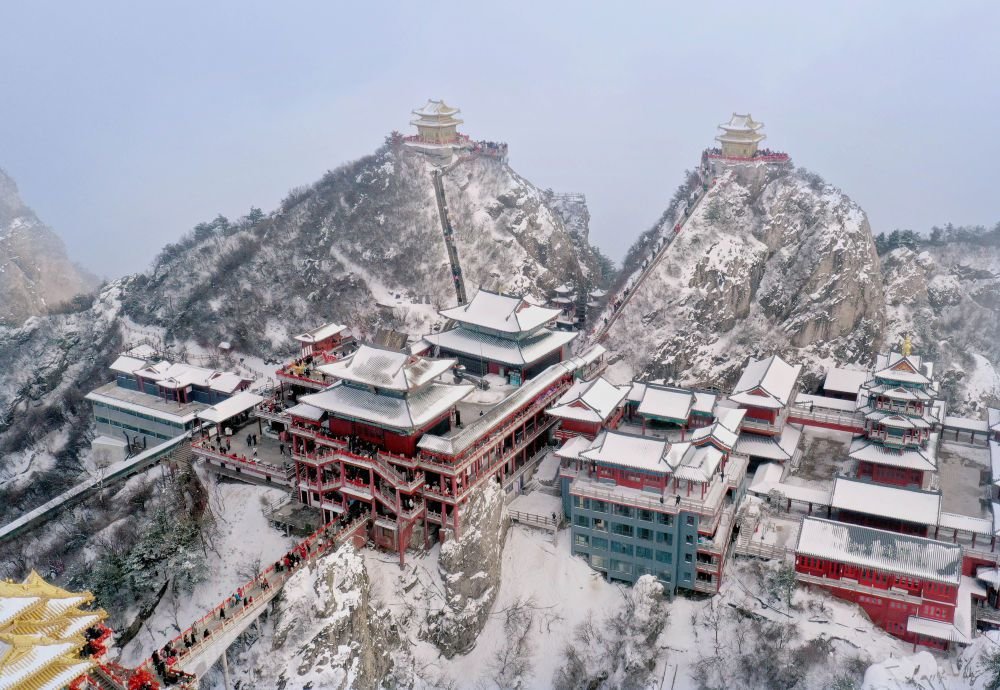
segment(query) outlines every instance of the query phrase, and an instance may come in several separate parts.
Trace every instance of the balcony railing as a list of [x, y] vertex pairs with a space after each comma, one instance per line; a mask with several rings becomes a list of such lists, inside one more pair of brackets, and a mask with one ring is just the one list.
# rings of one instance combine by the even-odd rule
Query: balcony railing
[[914, 604], [923, 604], [923, 599], [898, 589], [882, 589], [862, 584], [853, 579], [845, 578], [831, 578], [812, 575], [804, 573], [796, 572], [796, 579], [804, 583], [817, 585], [829, 588], [847, 589], [852, 591], [864, 593], [873, 596], [888, 598]]
[[714, 594], [717, 590], [717, 584], [713, 582], [701, 580], [696, 578], [693, 584], [693, 590], [701, 592]]

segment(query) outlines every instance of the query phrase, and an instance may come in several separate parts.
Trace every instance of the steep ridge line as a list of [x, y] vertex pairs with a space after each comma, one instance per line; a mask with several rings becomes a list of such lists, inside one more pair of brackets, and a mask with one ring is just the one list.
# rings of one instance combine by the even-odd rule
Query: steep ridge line
[[[664, 237], [664, 243], [641, 271], [635, 281], [628, 282], [623, 288], [620, 301], [604, 324], [597, 329], [589, 339], [590, 343], [597, 343], [605, 338], [610, 328], [615, 322], [639, 287], [661, 260], [678, 235], [694, 215], [695, 211], [709, 192], [703, 187], [692, 205], [688, 206], [687, 214]], [[607, 305], [614, 305], [617, 300], [617, 294], [614, 299], [609, 299]]]
[[467, 295], [457, 249], [454, 243], [454, 231], [449, 217], [442, 177], [442, 170], [436, 169], [431, 173], [442, 231], [451, 266], [452, 279], [455, 286], [456, 294], [459, 306], [467, 303]]

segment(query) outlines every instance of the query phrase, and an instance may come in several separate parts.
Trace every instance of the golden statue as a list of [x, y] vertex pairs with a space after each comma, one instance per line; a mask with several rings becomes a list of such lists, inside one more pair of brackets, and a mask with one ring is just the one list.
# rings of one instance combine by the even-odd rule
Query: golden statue
[[909, 334], [905, 334], [904, 337], [901, 352], [904, 357], [909, 357], [912, 352], [912, 342], [911, 338]]

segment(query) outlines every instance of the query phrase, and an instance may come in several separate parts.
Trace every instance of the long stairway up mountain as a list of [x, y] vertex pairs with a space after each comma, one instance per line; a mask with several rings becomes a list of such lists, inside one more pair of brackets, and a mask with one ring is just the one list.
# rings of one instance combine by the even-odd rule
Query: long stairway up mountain
[[467, 303], [467, 295], [457, 249], [454, 243], [454, 231], [448, 213], [448, 209], [442, 179], [442, 172], [439, 168], [432, 172], [432, 178], [440, 221], [451, 268], [451, 273], [455, 286], [456, 294], [459, 305]]
[[605, 310], [612, 309], [611, 314], [604, 317], [605, 321], [598, 320], [598, 325], [589, 342], [596, 343], [603, 340], [632, 296], [661, 260], [696, 208], [707, 195], [707, 191], [703, 188], [692, 204], [687, 207], [681, 220], [671, 229], [666, 230], [661, 237], [661, 242], [655, 251], [635, 277], [628, 280], [624, 283], [620, 292], [609, 297]]

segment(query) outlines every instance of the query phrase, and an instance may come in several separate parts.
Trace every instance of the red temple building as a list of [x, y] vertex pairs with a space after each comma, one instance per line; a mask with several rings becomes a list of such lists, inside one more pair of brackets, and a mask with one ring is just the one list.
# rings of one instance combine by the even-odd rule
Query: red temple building
[[859, 604], [874, 622], [895, 636], [914, 643], [944, 649], [954, 642], [971, 643], [973, 632], [973, 598], [982, 599], [987, 592], [973, 578], [963, 575], [963, 555], [961, 546], [915, 536], [862, 526], [808, 517], [803, 520], [796, 548], [795, 567], [799, 581], [828, 589], [837, 596]]
[[280, 384], [289, 386], [296, 394], [326, 388], [335, 379], [322, 368], [326, 365], [335, 362], [348, 354], [356, 345], [353, 337], [346, 326], [330, 323], [294, 337], [300, 346], [300, 356], [275, 372]]
[[469, 303], [441, 311], [441, 315], [458, 324], [455, 328], [425, 336], [425, 340], [433, 346], [441, 356], [455, 358], [468, 374], [479, 377], [491, 374], [506, 378], [511, 384], [516, 385], [536, 375], [549, 366], [565, 359], [569, 344], [578, 333], [550, 328], [560, 316], [561, 311], [540, 306], [523, 297], [516, 297], [480, 290]]
[[902, 351], [878, 355], [873, 376], [860, 388], [857, 410], [865, 415], [865, 435], [854, 440], [849, 456], [858, 462], [857, 475], [882, 483], [903, 486], [927, 487], [937, 469], [937, 434], [933, 430], [942, 417], [938, 400], [938, 385], [933, 379], [933, 365], [910, 353], [910, 347], [907, 340]]
[[728, 399], [747, 411], [742, 426], [743, 432], [737, 447], [738, 452], [759, 460], [784, 462], [791, 461], [797, 451], [801, 432], [796, 426], [787, 424], [790, 403], [795, 399], [801, 365], [789, 365], [776, 354], [766, 359], [749, 361]]
[[559, 426], [555, 433], [555, 437], [563, 440], [577, 436], [582, 436], [592, 440], [604, 428], [616, 428], [624, 412], [623, 404], [628, 393], [628, 387], [615, 386], [602, 377], [598, 377], [590, 381], [578, 381], [548, 410], [548, 414], [560, 420]]
[[712, 424], [717, 397], [714, 393], [654, 383], [633, 382], [628, 397], [630, 420], [634, 423], [637, 418], [644, 433], [646, 429], [679, 429], [683, 431]]

